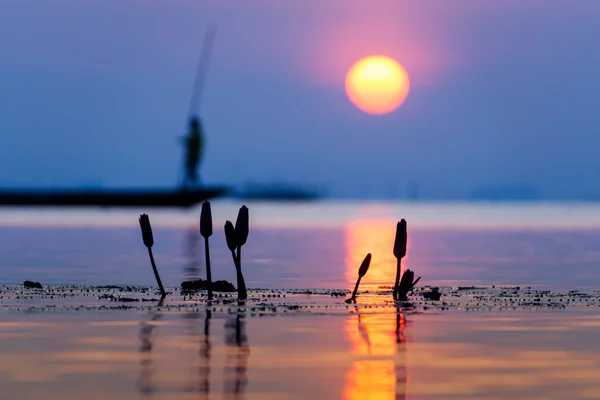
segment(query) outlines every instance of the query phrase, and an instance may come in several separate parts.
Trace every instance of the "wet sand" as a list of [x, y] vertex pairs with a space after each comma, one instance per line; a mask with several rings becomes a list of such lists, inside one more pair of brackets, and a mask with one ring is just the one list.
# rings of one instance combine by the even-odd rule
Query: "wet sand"
[[[512, 298], [513, 308], [508, 309], [510, 290], [497, 288], [462, 290], [444, 288], [442, 301], [432, 302], [417, 296], [397, 307], [384, 292], [360, 295], [357, 305], [344, 304], [345, 297], [315, 290], [311, 295], [290, 291], [251, 291], [252, 299], [240, 307], [233, 298], [221, 298], [208, 307], [203, 296], [188, 298], [175, 293], [159, 308], [155, 302], [120, 302], [98, 297], [107, 289], [51, 287], [42, 291], [3, 287], [0, 302], [0, 384], [3, 398], [18, 400], [43, 399], [267, 399], [448, 399], [587, 399], [600, 397], [600, 343], [596, 338], [600, 320], [600, 308], [594, 294], [537, 292], [520, 289]], [[129, 292], [110, 289], [115, 295], [152, 299], [154, 289]]]

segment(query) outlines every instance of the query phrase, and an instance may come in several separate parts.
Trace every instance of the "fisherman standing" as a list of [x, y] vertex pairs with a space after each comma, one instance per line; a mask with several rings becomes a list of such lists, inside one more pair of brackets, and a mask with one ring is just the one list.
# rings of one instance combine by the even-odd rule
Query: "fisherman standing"
[[202, 157], [203, 145], [203, 135], [200, 120], [195, 116], [190, 119], [190, 128], [189, 135], [184, 138], [185, 142], [185, 155], [186, 173], [184, 181], [184, 187], [189, 185], [194, 186], [200, 182], [197, 172], [198, 165]]

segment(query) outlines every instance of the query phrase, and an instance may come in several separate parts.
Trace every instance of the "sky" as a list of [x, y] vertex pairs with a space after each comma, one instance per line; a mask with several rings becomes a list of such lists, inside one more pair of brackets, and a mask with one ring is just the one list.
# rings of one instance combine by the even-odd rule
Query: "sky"
[[[179, 139], [186, 133], [188, 105], [202, 41], [207, 28], [214, 23], [217, 33], [200, 110], [206, 132], [206, 154], [199, 171], [205, 184], [241, 185], [247, 182], [285, 182], [317, 186], [336, 198], [391, 198], [407, 196], [407, 185], [417, 184], [422, 199], [466, 199], [498, 192], [550, 199], [600, 199], [600, 188], [595, 179], [600, 171], [598, 94], [600, 87], [600, 23], [600, 3], [596, 0], [507, 0], [490, 2], [478, 0], [227, 0], [0, 0], [0, 187], [166, 187], [176, 185], [181, 177], [182, 149]], [[345, 74], [356, 60], [371, 54], [388, 55], [403, 65], [409, 75], [411, 88], [403, 106], [384, 116], [367, 115], [350, 103], [344, 89]]]

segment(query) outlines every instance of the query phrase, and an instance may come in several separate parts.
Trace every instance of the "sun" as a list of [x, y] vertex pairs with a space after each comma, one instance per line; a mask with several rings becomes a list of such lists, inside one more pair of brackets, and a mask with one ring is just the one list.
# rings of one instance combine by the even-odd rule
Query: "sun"
[[405, 69], [396, 61], [386, 56], [375, 55], [360, 59], [351, 67], [346, 76], [345, 86], [348, 97], [355, 106], [366, 113], [381, 115], [389, 113], [398, 108], [405, 100], [408, 94], [410, 86], [409, 79]]

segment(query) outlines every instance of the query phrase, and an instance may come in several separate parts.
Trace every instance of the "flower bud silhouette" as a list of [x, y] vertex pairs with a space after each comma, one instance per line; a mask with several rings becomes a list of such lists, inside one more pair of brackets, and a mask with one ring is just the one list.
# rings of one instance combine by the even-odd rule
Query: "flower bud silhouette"
[[394, 286], [393, 291], [393, 299], [398, 301], [398, 288], [400, 283], [401, 263], [401, 259], [406, 255], [407, 243], [407, 224], [405, 219], [403, 219], [397, 223], [396, 233], [393, 251], [394, 255], [397, 259], [397, 268]]
[[213, 232], [212, 219], [211, 206], [208, 201], [204, 201], [202, 205], [201, 213], [200, 218], [200, 232], [203, 237], [207, 238], [211, 236]]
[[356, 300], [357, 293], [361, 279], [364, 277], [368, 270], [370, 265], [372, 256], [371, 253], [368, 253], [362, 262], [359, 268], [358, 273], [358, 278], [353, 291], [351, 298], [350, 298], [345, 301], [346, 303], [350, 303]]
[[226, 221], [224, 228], [226, 239], [227, 245], [230, 251], [234, 252], [237, 246], [236, 239], [235, 230], [231, 221]]
[[407, 269], [402, 276], [402, 278], [397, 290], [397, 300], [402, 301], [408, 301], [407, 297], [408, 293], [414, 288], [421, 278], [420, 277], [413, 281], [414, 277], [414, 272], [409, 269]]
[[407, 224], [405, 219], [403, 219], [397, 223], [397, 226], [395, 239], [393, 252], [396, 258], [401, 259], [406, 255], [407, 243]]
[[242, 246], [246, 243], [249, 233], [249, 211], [247, 207], [243, 205], [238, 212], [238, 216], [236, 221], [235, 230], [236, 243], [238, 247]]
[[146, 247], [150, 248], [154, 245], [153, 235], [148, 215], [143, 213], [139, 218], [139, 223], [141, 228], [142, 234], [143, 242]]
[[210, 202], [204, 200], [202, 207], [200, 217], [200, 234], [204, 237], [205, 249], [206, 272], [207, 278], [207, 284], [208, 300], [213, 300], [212, 283], [212, 279], [210, 259], [209, 238], [213, 234], [212, 220], [212, 216]]
[[244, 204], [239, 210], [235, 228], [230, 221], [227, 221], [225, 225], [225, 234], [228, 248], [231, 250], [233, 259], [237, 274], [238, 292], [238, 300], [245, 300], [247, 297], [247, 292], [241, 268], [241, 247], [246, 243], [249, 232], [249, 216], [248, 209]]
[[359, 278], [361, 278], [365, 276], [369, 268], [371, 261], [371, 257], [372, 259], [371, 253], [368, 253], [367, 255], [361, 264], [359, 268], [358, 274]]
[[139, 221], [142, 233], [143, 243], [147, 247], [150, 259], [155, 277], [161, 293], [163, 300], [166, 295], [166, 292], [162, 284], [154, 259], [152, 251], [152, 247], [154, 243], [152, 231], [148, 215], [144, 214], [139, 216]]

